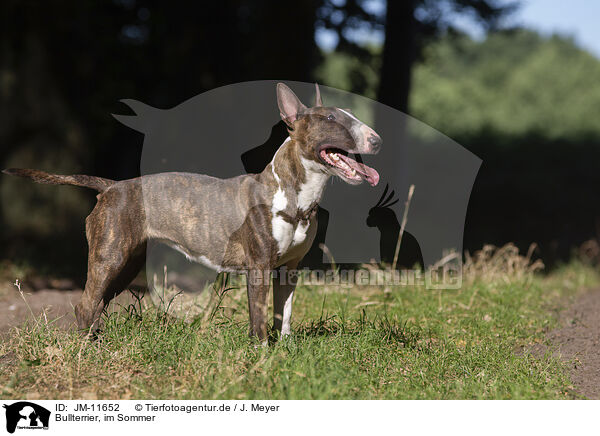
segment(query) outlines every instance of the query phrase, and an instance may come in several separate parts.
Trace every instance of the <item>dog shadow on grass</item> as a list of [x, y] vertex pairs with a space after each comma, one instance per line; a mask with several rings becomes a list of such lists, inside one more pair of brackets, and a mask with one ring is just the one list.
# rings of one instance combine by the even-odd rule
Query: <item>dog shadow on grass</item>
[[416, 326], [410, 326], [406, 323], [402, 323], [391, 320], [385, 316], [381, 317], [377, 316], [375, 319], [369, 320], [364, 310], [359, 319], [350, 321], [346, 320], [342, 321], [337, 316], [321, 317], [306, 324], [302, 324], [296, 328], [294, 333], [297, 338], [339, 337], [346, 336], [359, 336], [370, 335], [375, 340], [381, 343], [397, 344], [404, 348], [419, 349], [427, 342], [422, 341], [422, 330]]

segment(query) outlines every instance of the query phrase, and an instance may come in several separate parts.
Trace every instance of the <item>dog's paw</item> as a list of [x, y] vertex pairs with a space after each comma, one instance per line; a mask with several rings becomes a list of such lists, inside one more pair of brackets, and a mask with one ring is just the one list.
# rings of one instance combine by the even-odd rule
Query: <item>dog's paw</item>
[[269, 344], [269, 339], [266, 339], [261, 342], [253, 345], [254, 349], [259, 349], [268, 348]]

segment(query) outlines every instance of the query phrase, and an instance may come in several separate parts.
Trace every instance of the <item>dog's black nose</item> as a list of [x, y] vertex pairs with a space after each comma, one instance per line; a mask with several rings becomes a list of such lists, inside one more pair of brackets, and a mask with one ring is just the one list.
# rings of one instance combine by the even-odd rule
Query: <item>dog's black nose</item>
[[371, 151], [375, 153], [379, 151], [382, 145], [382, 140], [379, 136], [373, 135], [371, 135], [368, 139], [368, 141], [371, 147]]

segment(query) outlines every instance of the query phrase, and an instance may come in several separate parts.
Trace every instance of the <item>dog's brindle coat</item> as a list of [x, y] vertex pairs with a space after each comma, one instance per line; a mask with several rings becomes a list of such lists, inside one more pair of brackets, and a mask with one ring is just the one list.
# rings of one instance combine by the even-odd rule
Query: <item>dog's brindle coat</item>
[[[81, 329], [95, 329], [106, 304], [132, 281], [145, 262], [146, 244], [149, 239], [162, 241], [184, 253], [189, 259], [200, 262], [217, 270], [243, 272], [247, 274], [250, 321], [250, 333], [263, 341], [267, 338], [267, 298], [271, 271], [285, 266], [288, 271], [295, 269], [312, 244], [317, 227], [316, 207], [321, 198], [325, 184], [332, 174], [353, 185], [366, 180], [373, 186], [377, 184], [379, 176], [376, 171], [350, 158], [347, 153], [376, 154], [382, 141], [376, 133], [346, 110], [322, 106], [318, 85], [315, 108], [306, 108], [288, 87], [281, 83], [277, 85], [278, 105], [290, 135], [261, 174], [243, 175], [229, 179], [219, 179], [204, 175], [177, 172], [156, 174], [118, 182], [101, 178], [82, 175], [64, 176], [27, 169], [8, 169], [5, 173], [31, 178], [36, 182], [54, 184], [70, 184], [99, 190], [97, 204], [86, 220], [86, 234], [89, 246], [87, 279], [82, 299], [75, 308], [78, 325]], [[273, 281], [274, 305], [274, 328], [284, 335], [290, 334], [291, 306], [295, 285], [277, 278]]]

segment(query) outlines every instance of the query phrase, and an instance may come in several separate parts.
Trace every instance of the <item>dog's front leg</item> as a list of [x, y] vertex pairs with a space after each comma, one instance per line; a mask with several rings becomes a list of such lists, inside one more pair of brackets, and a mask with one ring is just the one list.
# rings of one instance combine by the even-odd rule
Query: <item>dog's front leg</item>
[[248, 270], [247, 279], [247, 287], [250, 321], [250, 335], [258, 338], [261, 342], [266, 343], [267, 339], [267, 299], [270, 281], [270, 269], [262, 268]]
[[293, 262], [279, 268], [277, 277], [273, 277], [273, 328], [281, 333], [281, 336], [288, 336], [291, 332], [292, 301], [297, 279], [296, 270], [298, 262]]

